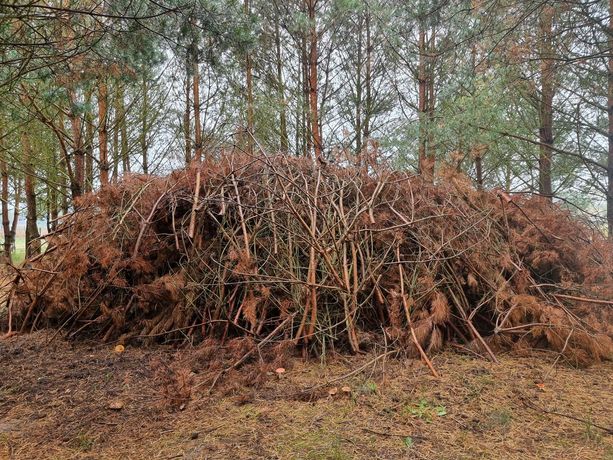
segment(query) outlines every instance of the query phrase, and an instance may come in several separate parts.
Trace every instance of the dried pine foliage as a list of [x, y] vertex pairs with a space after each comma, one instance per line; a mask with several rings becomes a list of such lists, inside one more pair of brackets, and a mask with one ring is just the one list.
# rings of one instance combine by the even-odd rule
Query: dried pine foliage
[[558, 207], [538, 198], [509, 197], [503, 193], [475, 191], [462, 177], [448, 173], [434, 186], [415, 176], [382, 168], [371, 170], [314, 165], [310, 160], [276, 156], [250, 157], [231, 153], [164, 177], [132, 176], [81, 199], [75, 212], [64, 218], [58, 230], [47, 237], [49, 250], [18, 271], [9, 300], [12, 327], [22, 331], [51, 326], [75, 336], [84, 335], [102, 340], [217, 341], [225, 343], [233, 337], [249, 338], [234, 344], [288, 341], [322, 352], [336, 346], [358, 353], [376, 338], [421, 357], [451, 341], [495, 359], [497, 347], [549, 348], [582, 365], [612, 357], [613, 253], [610, 243]]

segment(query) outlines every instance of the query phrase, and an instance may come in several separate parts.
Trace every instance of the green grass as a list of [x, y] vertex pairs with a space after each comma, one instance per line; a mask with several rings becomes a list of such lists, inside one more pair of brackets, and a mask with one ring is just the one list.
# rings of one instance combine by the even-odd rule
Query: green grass
[[25, 236], [17, 236], [15, 240], [15, 250], [12, 255], [13, 263], [18, 264], [22, 262], [25, 258]]

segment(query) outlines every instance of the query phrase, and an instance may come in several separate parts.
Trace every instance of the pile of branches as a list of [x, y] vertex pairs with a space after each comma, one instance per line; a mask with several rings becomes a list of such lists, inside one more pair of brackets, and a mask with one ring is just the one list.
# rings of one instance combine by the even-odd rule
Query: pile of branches
[[176, 342], [249, 338], [254, 343], [286, 341], [320, 353], [332, 348], [359, 352], [379, 342], [429, 361], [428, 355], [447, 343], [496, 360], [497, 349], [550, 349], [580, 365], [612, 357], [613, 250], [604, 237], [547, 200], [474, 190], [467, 179], [454, 172], [443, 173], [435, 185], [416, 176], [383, 168], [355, 168], [313, 164], [310, 160], [278, 156], [228, 154], [162, 177], [133, 175], [81, 199], [73, 213], [64, 217], [56, 231], [47, 236], [47, 251], [16, 270], [3, 321], [5, 330], [23, 332], [45, 327], [57, 328], [71, 336], [85, 336], [102, 340]]

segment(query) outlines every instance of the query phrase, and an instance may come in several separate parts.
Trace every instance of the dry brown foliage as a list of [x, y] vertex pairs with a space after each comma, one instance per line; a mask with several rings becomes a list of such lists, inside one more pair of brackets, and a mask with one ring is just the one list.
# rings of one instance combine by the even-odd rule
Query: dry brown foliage
[[[256, 158], [231, 153], [202, 163], [198, 204], [194, 206], [197, 166], [162, 177], [132, 175], [80, 200], [74, 213], [64, 218], [58, 230], [47, 237], [49, 248], [45, 255], [25, 266], [16, 277], [8, 306], [17, 327], [23, 331], [50, 326], [71, 334], [110, 339], [192, 343], [211, 340], [234, 347], [251, 347], [287, 319], [295, 315], [268, 345], [280, 339], [321, 351], [339, 347], [359, 353], [375, 336], [416, 356], [419, 346], [427, 352], [437, 350], [451, 340], [494, 358], [495, 347], [548, 347], [580, 365], [612, 357], [611, 318], [613, 291], [613, 250], [603, 237], [559, 207], [542, 199], [476, 191], [460, 175], [448, 173], [434, 186], [419, 177], [379, 167], [375, 170], [314, 165], [306, 159], [262, 155]], [[191, 212], [195, 212], [195, 232], [190, 236], [189, 227]]]

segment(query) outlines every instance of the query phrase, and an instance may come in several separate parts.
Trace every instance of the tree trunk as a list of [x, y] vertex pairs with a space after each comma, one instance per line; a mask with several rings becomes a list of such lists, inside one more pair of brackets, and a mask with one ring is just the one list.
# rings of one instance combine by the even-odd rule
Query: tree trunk
[[362, 71], [363, 49], [363, 16], [362, 12], [358, 12], [358, 19], [357, 43], [356, 74], [356, 87], [355, 118], [355, 125], [354, 129], [356, 138], [355, 143], [355, 154], [357, 158], [357, 162], [358, 166], [362, 166], [363, 145], [362, 144], [362, 96], [363, 92], [362, 83]]
[[196, 59], [194, 63], [193, 88], [193, 95], [194, 117], [195, 150], [194, 155], [196, 162], [201, 162], [202, 158], [202, 129], [200, 115], [200, 98], [199, 94], [200, 88], [200, 80], [199, 65]]
[[309, 100], [310, 96], [309, 89], [308, 55], [307, 46], [307, 38], [306, 35], [301, 38], [302, 73], [303, 95], [301, 119], [302, 117], [301, 129], [303, 134], [302, 138], [303, 146], [303, 156], [310, 156], [312, 151], [312, 138], [310, 126], [311, 124], [311, 119], [309, 107]]
[[301, 113], [302, 113], [300, 101], [300, 96], [302, 87], [301, 76], [302, 75], [301, 68], [301, 55], [297, 39], [296, 42], [296, 66], [291, 66], [292, 69], [296, 68], [296, 75], [289, 79], [295, 84], [295, 90], [296, 100], [295, 109], [290, 116], [294, 119], [294, 123], [295, 129], [293, 130], [294, 148], [293, 150], [296, 157], [301, 156], [301, 137], [300, 133], [301, 121]]
[[22, 183], [20, 179], [15, 179], [15, 193], [14, 200], [13, 217], [11, 225], [11, 231], [13, 246], [15, 243], [15, 238], [17, 231], [17, 227], [19, 222], [21, 193], [22, 193]]
[[5, 155], [3, 147], [0, 151], [0, 163], [1, 187], [1, 204], [2, 222], [4, 238], [3, 245], [3, 257], [4, 261], [11, 263], [12, 259], [12, 250], [14, 242], [14, 235], [11, 231], [8, 206], [9, 196], [9, 181], [8, 166], [5, 157]]
[[[484, 186], [483, 165], [483, 156], [486, 152], [488, 148], [487, 144], [483, 146], [479, 145], [473, 148], [476, 173], [477, 190], [483, 190]], [[478, 37], [475, 37], [471, 49], [471, 63], [473, 78], [476, 84], [477, 79], [482, 73], [482, 66], [478, 61], [481, 57]], [[479, 16], [481, 13], [481, 6], [479, 0], [471, 0], [471, 10], [475, 21], [479, 21]], [[463, 151], [461, 147], [459, 151]]]
[[427, 61], [428, 64], [426, 72], [428, 85], [427, 86], [428, 94], [426, 98], [427, 102], [428, 124], [429, 127], [427, 137], [427, 157], [428, 173], [427, 175], [432, 181], [434, 177], [435, 161], [436, 155], [434, 137], [434, 129], [433, 129], [435, 118], [435, 109], [436, 99], [434, 85], [435, 79], [436, 41], [436, 30], [433, 26], [427, 49], [429, 54]]
[[190, 115], [191, 111], [190, 107], [191, 101], [190, 102], [191, 82], [191, 71], [189, 59], [190, 58], [186, 57], [186, 66], [185, 97], [186, 95], [185, 103], [185, 107], [183, 119], [183, 124], [185, 144], [185, 163], [188, 164], [191, 162], [192, 158], [191, 131], [190, 124]]
[[57, 153], [54, 149], [52, 158], [53, 162], [52, 170], [51, 179], [47, 185], [48, 193], [49, 220], [47, 224], [49, 231], [55, 230], [57, 224], [57, 220], [59, 215], [58, 204], [58, 195], [57, 184], [59, 176], [57, 169], [57, 164], [58, 158]]
[[120, 92], [117, 84], [114, 88], [113, 104], [112, 143], [112, 167], [111, 182], [116, 183], [119, 175], [119, 166], [121, 159], [119, 143], [120, 134], [120, 107], [119, 100]]
[[323, 161], [322, 154], [322, 143], [321, 134], [319, 129], [318, 96], [318, 37], [315, 13], [316, 0], [305, 0], [306, 2], [310, 26], [309, 36], [310, 40], [309, 55], [309, 103], [310, 107], [312, 140], [314, 149], [315, 157], [318, 161]]
[[424, 176], [428, 175], [429, 168], [427, 163], [426, 134], [427, 98], [427, 92], [428, 84], [426, 72], [426, 35], [424, 25], [420, 23], [418, 50], [419, 54], [418, 71], [418, 116], [419, 128], [418, 165], [419, 173]]
[[48, 227], [50, 231], [54, 231], [57, 227], [57, 221], [59, 217], [59, 212], [57, 194], [57, 190], [55, 186], [51, 185], [49, 187], [49, 200], [50, 218], [49, 227]]
[[105, 79], [100, 77], [98, 84], [98, 127], [99, 149], [100, 188], [107, 186], [109, 182], [109, 166], [108, 153], [107, 124], [108, 88]]
[[59, 177], [59, 181], [62, 186], [61, 203], [60, 201], [61, 208], [63, 215], [67, 215], [69, 206], [68, 201], [68, 194], [66, 193], [67, 187], [69, 183], [72, 191], [72, 185], [74, 181], [71, 174], [71, 165], [67, 155], [63, 152], [65, 154], [60, 157], [59, 164], [60, 172]]
[[366, 3], [365, 27], [366, 31], [366, 62], [365, 89], [366, 93], [365, 110], [363, 129], [363, 142], [368, 146], [369, 139], [371, 134], [370, 129], [370, 122], [373, 110], [372, 91], [372, 54], [373, 48], [371, 34], [370, 17], [370, 13], [368, 9], [368, 3]]
[[148, 113], [148, 91], [147, 80], [146, 76], [143, 76], [142, 83], [143, 101], [143, 105], [141, 113], [141, 127], [140, 140], [142, 155], [142, 165], [144, 174], [149, 174], [148, 153], [148, 130], [149, 130], [147, 117]]
[[26, 219], [26, 253], [27, 257], [31, 257], [40, 253], [40, 237], [37, 225], [37, 203], [35, 189], [35, 179], [34, 168], [28, 134], [23, 132], [21, 137], [23, 153], [23, 159], [25, 178], [25, 184], [26, 206], [27, 210]]
[[484, 186], [483, 169], [482, 161], [482, 157], [480, 153], [479, 152], [475, 158], [476, 175], [477, 187], [478, 190], [483, 190]]
[[83, 182], [83, 192], [86, 193], [93, 191], [94, 175], [94, 117], [90, 108], [92, 104], [92, 91], [87, 91], [85, 99], [85, 105], [87, 109], [84, 119], [85, 123], [84, 157], [85, 165], [85, 174]]
[[552, 184], [551, 167], [553, 147], [553, 109], [554, 87], [554, 61], [552, 41], [553, 13], [553, 9], [545, 4], [542, 10], [539, 19], [540, 38], [539, 42], [541, 93], [541, 97], [539, 103], [539, 152], [539, 193], [543, 196], [551, 200], [552, 196]]
[[84, 151], [82, 140], [82, 122], [80, 116], [76, 111], [77, 97], [75, 92], [71, 87], [68, 92], [69, 101], [71, 105], [70, 116], [70, 122], [72, 134], [72, 138], [74, 162], [74, 181], [71, 185], [71, 188], [73, 199], [83, 194], [84, 186], [85, 170]]
[[279, 23], [278, 12], [275, 16], [275, 35], [276, 57], [277, 85], [277, 89], [280, 108], [279, 118], [280, 128], [280, 149], [282, 153], [287, 153], [289, 149], [289, 143], [287, 127], [287, 123], [286, 106], [284, 86], [283, 75], [282, 73], [283, 65], [281, 53], [281, 41]]
[[120, 155], [122, 159], [123, 171], [125, 173], [129, 173], [131, 170], [131, 165], [130, 161], [128, 144], [129, 140], [127, 128], [127, 121], [125, 103], [125, 91], [123, 86], [120, 86], [119, 106], [120, 126], [121, 141], [120, 144]]
[[[249, 154], [253, 154], [254, 120], [254, 108], [253, 91], [252, 68], [252, 63], [250, 51], [247, 51], [245, 57], [246, 96], [247, 102], [247, 151]], [[249, 17], [250, 13], [250, 9], [249, 0], [244, 0], [244, 10], [245, 16]]]
[[613, 48], [613, 0], [609, 0], [609, 27], [608, 34], [609, 56], [607, 64], [608, 78], [607, 98], [609, 122], [609, 151], [607, 157], [607, 176], [608, 180], [607, 184], [607, 221], [609, 233], [609, 240], [613, 241], [613, 54], [610, 53]]

